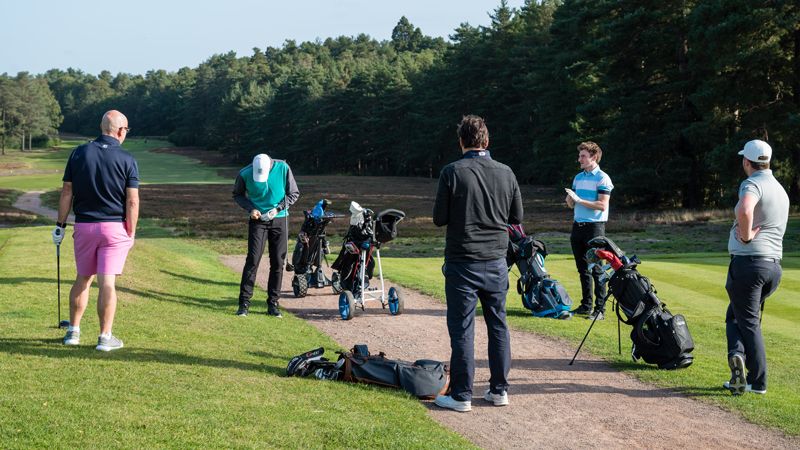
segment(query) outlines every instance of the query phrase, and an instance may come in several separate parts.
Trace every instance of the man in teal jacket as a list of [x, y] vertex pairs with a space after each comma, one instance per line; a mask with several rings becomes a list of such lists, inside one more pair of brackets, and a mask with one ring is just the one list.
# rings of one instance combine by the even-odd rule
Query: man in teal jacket
[[240, 284], [239, 304], [237, 315], [245, 317], [248, 313], [258, 267], [267, 242], [270, 264], [267, 294], [268, 315], [281, 317], [278, 301], [282, 282], [283, 268], [286, 260], [288, 229], [288, 207], [296, 202], [300, 194], [289, 165], [284, 160], [273, 160], [265, 154], [258, 154], [251, 163], [240, 171], [236, 179], [233, 192], [234, 201], [249, 213], [248, 238], [248, 252]]

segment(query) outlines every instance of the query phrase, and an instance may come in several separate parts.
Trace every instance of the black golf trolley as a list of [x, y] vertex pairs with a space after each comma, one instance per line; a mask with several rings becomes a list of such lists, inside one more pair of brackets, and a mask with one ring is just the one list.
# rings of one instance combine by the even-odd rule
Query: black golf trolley
[[325, 232], [326, 226], [335, 218], [340, 217], [326, 210], [330, 203], [328, 200], [323, 199], [310, 211], [304, 211], [305, 219], [301, 227], [292, 259], [292, 267], [294, 274], [292, 281], [292, 288], [295, 297], [300, 298], [305, 297], [309, 288], [320, 288], [331, 287], [334, 294], [339, 294], [342, 290], [339, 281], [339, 274], [335, 271], [329, 279], [325, 274], [322, 267], [323, 261], [327, 265], [327, 256], [330, 252], [329, 244]]
[[[342, 320], [351, 320], [359, 308], [364, 312], [366, 301], [379, 300], [383, 309], [388, 308], [391, 315], [402, 314], [404, 307], [403, 297], [397, 288], [391, 287], [386, 292], [382, 271], [380, 256], [380, 245], [390, 241], [398, 235], [396, 225], [406, 216], [402, 211], [391, 209], [384, 210], [376, 216], [372, 210], [361, 208], [356, 202], [351, 202], [351, 223], [339, 254], [331, 268], [337, 271], [342, 292], [339, 297], [339, 312]], [[376, 260], [378, 268], [379, 287], [368, 285], [374, 271]]]

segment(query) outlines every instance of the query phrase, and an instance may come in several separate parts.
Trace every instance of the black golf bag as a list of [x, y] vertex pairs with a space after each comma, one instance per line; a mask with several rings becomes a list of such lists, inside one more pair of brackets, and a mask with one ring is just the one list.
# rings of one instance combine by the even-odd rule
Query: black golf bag
[[506, 258], [509, 270], [515, 265], [519, 268], [520, 276], [517, 282], [517, 291], [521, 295], [523, 306], [531, 311], [535, 317], [569, 319], [572, 302], [563, 285], [549, 275], [545, 268], [544, 263], [547, 252], [546, 246], [543, 242], [526, 235], [521, 225], [507, 225], [509, 236], [509, 244]]
[[393, 388], [400, 388], [417, 397], [430, 399], [446, 392], [449, 387], [449, 371], [447, 365], [439, 361], [421, 359], [412, 363], [399, 360], [389, 360], [382, 351], [379, 355], [370, 355], [366, 345], [357, 345], [349, 352], [338, 352], [339, 357], [338, 361], [330, 361], [323, 357], [324, 349], [318, 348], [292, 358], [287, 367], [287, 376], [309, 376], [313, 374], [318, 379], [347, 381], [357, 383], [373, 384]]
[[332, 286], [334, 293], [338, 294], [341, 290], [338, 281], [338, 273], [334, 273], [330, 279], [326, 276], [322, 268], [323, 259], [327, 262], [326, 255], [331, 253], [325, 232], [325, 228], [336, 216], [332, 213], [325, 211], [330, 202], [323, 199], [310, 211], [303, 211], [305, 218], [299, 233], [295, 249], [292, 256], [292, 263], [295, 275], [292, 280], [293, 293], [297, 297], [304, 297], [309, 287], [318, 288]]
[[361, 290], [359, 276], [360, 250], [366, 251], [365, 277], [365, 285], [372, 278], [375, 265], [375, 261], [372, 256], [373, 251], [384, 243], [389, 242], [397, 236], [397, 223], [405, 217], [404, 212], [393, 209], [389, 209], [382, 211], [376, 216], [371, 209], [363, 209], [362, 213], [363, 220], [355, 225], [350, 225], [339, 254], [331, 267], [338, 272], [339, 281], [342, 290], [350, 290], [357, 298]]
[[[635, 361], [641, 358], [647, 363], [656, 365], [662, 369], [672, 369], [685, 368], [692, 364], [694, 344], [684, 317], [680, 315], [673, 315], [660, 300], [654, 287], [648, 278], [638, 273], [637, 266], [641, 262], [634, 256], [630, 259], [607, 237], [598, 237], [590, 240], [587, 258], [595, 264], [605, 259], [611, 267], [606, 267], [606, 277], [610, 292], [616, 300], [616, 314], [623, 323], [631, 325], [632, 356]], [[612, 274], [608, 279], [609, 268]]]

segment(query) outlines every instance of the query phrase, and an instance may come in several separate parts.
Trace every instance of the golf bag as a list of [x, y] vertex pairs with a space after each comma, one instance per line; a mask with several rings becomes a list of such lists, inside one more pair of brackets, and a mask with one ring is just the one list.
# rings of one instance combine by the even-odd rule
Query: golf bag
[[323, 357], [324, 349], [320, 348], [310, 351], [292, 358], [287, 367], [287, 376], [308, 376], [312, 374], [319, 379], [336, 380], [377, 385], [394, 388], [400, 388], [417, 397], [429, 399], [446, 392], [449, 386], [449, 371], [447, 365], [442, 362], [422, 359], [412, 363], [399, 360], [390, 360], [382, 353], [371, 356], [366, 345], [357, 345], [349, 352], [339, 352], [340, 358], [335, 362], [329, 361]]
[[295, 248], [292, 257], [292, 264], [295, 275], [292, 281], [293, 292], [296, 297], [304, 297], [309, 287], [318, 288], [333, 286], [334, 293], [339, 293], [338, 273], [334, 273], [330, 279], [325, 276], [322, 267], [323, 260], [327, 261], [325, 255], [329, 254], [330, 250], [325, 232], [325, 228], [336, 216], [326, 210], [330, 203], [327, 199], [323, 199], [310, 211], [303, 211], [305, 218], [300, 230]]
[[684, 317], [680, 315], [673, 315], [657, 296], [656, 290], [648, 278], [638, 273], [637, 266], [641, 262], [634, 256], [630, 259], [607, 237], [597, 237], [588, 242], [590, 249], [586, 257], [595, 264], [603, 260], [608, 261], [608, 266], [604, 267], [605, 275], [601, 278], [608, 281], [609, 290], [616, 300], [616, 314], [623, 323], [631, 325], [632, 356], [635, 361], [641, 359], [662, 369], [672, 369], [685, 368], [692, 364], [694, 344]]
[[521, 225], [509, 225], [506, 226], [509, 234], [509, 242], [506, 259], [510, 271], [515, 263], [520, 273], [520, 277], [517, 282], [517, 291], [521, 295], [523, 306], [531, 311], [535, 317], [541, 317], [563, 319], [569, 319], [572, 302], [564, 287], [556, 280], [550, 277], [545, 268], [544, 263], [547, 252], [546, 245], [542, 242], [526, 235]]
[[[357, 297], [363, 289], [361, 288], [358, 273], [361, 249], [366, 251], [365, 276], [365, 285], [372, 278], [375, 265], [375, 261], [372, 256], [373, 251], [384, 243], [389, 242], [397, 236], [397, 223], [405, 217], [404, 212], [393, 209], [389, 209], [382, 211], [376, 216], [372, 210], [362, 208], [356, 203], [352, 201], [351, 208], [352, 216], [350, 225], [339, 254], [331, 267], [338, 272], [339, 281], [342, 290], [349, 290]], [[364, 290], [369, 286], [363, 286]]]

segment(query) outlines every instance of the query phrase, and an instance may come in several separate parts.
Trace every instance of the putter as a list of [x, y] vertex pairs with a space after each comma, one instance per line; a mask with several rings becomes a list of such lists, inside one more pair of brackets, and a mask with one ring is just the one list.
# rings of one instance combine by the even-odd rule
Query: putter
[[57, 293], [58, 315], [58, 328], [67, 328], [70, 324], [69, 320], [61, 320], [61, 313], [60, 290], [60, 244], [56, 245], [57, 265]]

